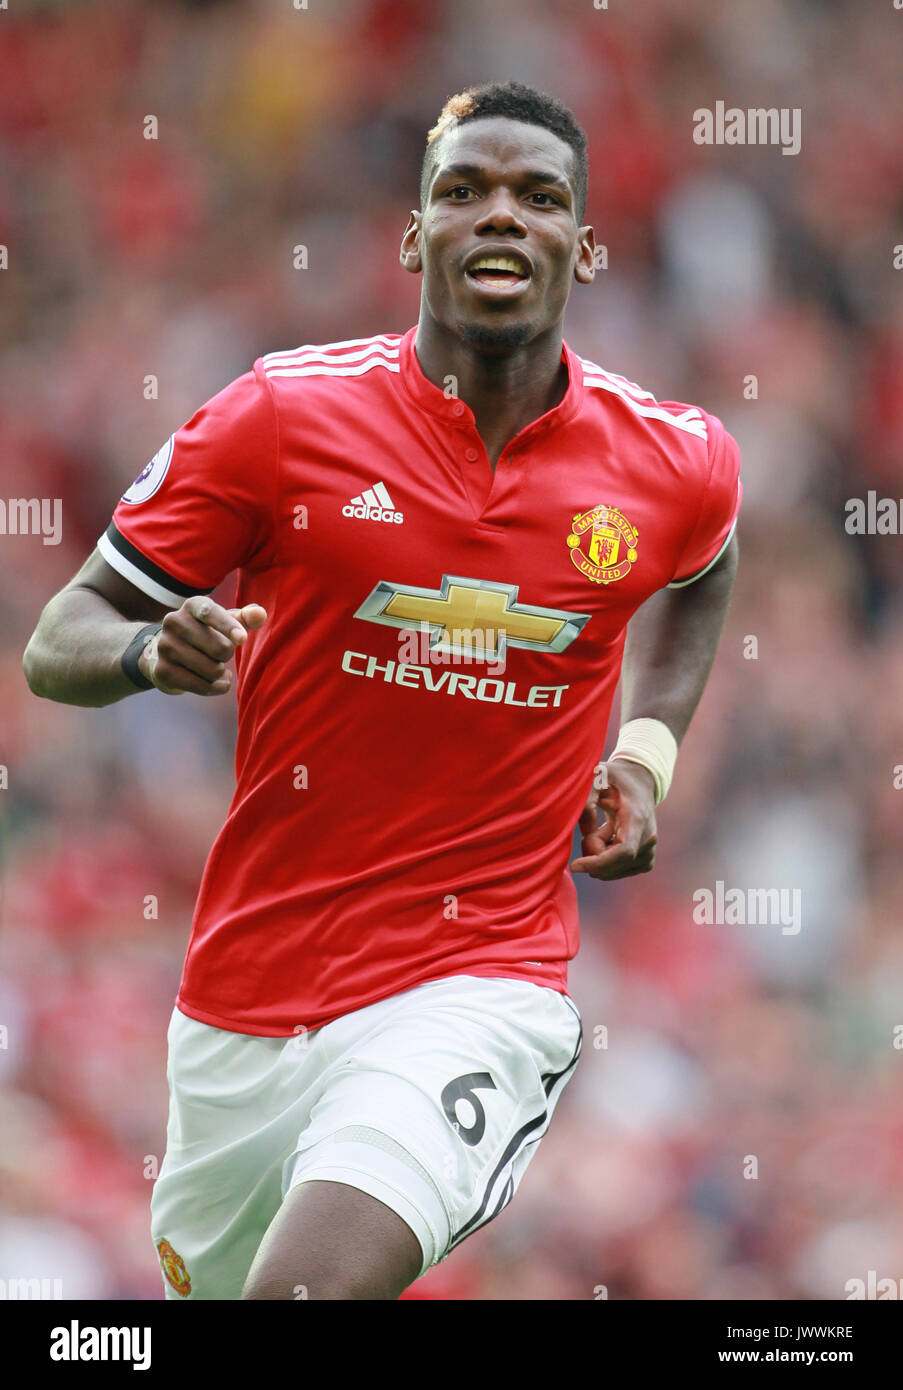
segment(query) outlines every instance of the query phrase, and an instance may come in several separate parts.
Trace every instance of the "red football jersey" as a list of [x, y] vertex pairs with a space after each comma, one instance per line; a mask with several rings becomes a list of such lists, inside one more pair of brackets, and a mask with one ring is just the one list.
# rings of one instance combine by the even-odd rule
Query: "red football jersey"
[[162, 448], [121, 500], [98, 549], [114, 568], [150, 596], [177, 607], [187, 595], [209, 592], [238, 568], [236, 604], [261, 603], [269, 619], [237, 653], [236, 794], [204, 870], [177, 1004], [183, 1013], [217, 1027], [266, 1036], [291, 1035], [420, 983], [461, 973], [531, 980], [564, 992], [578, 941], [576, 894], [568, 866], [573, 834], [600, 759], [628, 620], [642, 602], [663, 586], [690, 583], [714, 563], [733, 532], [740, 499], [738, 447], [717, 418], [692, 405], [666, 402], [562, 347], [570, 381], [562, 401], [511, 439], [493, 472], [469, 407], [426, 379], [416, 358], [414, 329], [268, 354], [201, 408]]

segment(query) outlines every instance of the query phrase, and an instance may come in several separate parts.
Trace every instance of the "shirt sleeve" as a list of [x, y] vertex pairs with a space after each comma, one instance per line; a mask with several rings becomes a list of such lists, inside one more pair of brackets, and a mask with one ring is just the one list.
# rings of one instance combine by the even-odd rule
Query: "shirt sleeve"
[[210, 399], [160, 448], [119, 501], [109, 526], [97, 543], [101, 556], [120, 574], [155, 600], [178, 607], [189, 595], [209, 593], [234, 569], [245, 567], [255, 557], [263, 563], [274, 546], [278, 455], [277, 425], [271, 392], [259, 358], [251, 369]]
[[695, 526], [682, 553], [669, 588], [683, 587], [702, 577], [718, 560], [734, 535], [742, 497], [742, 486], [740, 478], [740, 453], [736, 442], [716, 416], [702, 412], [707, 422], [708, 474]]

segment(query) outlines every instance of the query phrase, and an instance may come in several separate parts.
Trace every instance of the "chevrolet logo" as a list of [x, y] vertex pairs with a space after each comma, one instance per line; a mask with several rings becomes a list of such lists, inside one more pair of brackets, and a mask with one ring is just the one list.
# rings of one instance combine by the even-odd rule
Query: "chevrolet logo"
[[403, 629], [429, 629], [431, 650], [495, 662], [503, 657], [507, 646], [540, 652], [562, 652], [579, 634], [591, 615], [551, 609], [517, 602], [518, 585], [444, 575], [439, 590], [380, 581], [355, 613], [355, 618]]

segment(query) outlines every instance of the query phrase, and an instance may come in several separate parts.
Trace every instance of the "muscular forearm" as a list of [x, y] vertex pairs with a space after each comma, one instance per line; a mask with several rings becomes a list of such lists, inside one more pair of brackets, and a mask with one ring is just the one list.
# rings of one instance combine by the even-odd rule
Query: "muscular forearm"
[[[665, 795], [673, 766], [673, 749], [657, 747], [653, 733], [669, 741], [664, 731], [642, 727], [647, 747], [623, 746], [624, 726], [634, 720], [651, 719], [663, 722], [679, 743], [687, 729], [708, 678], [727, 613], [737, 565], [738, 552], [735, 538], [717, 565], [697, 582], [682, 589], [658, 591], [637, 611], [628, 626], [622, 670], [621, 740], [605, 766], [605, 778], [595, 783], [580, 821], [583, 855], [571, 864], [572, 871], [603, 880], [647, 872], [653, 867], [656, 841], [655, 803]], [[604, 812], [604, 824], [598, 824], [599, 812]]]
[[642, 717], [658, 719], [667, 725], [679, 743], [686, 731], [708, 679], [727, 613], [738, 560], [736, 536], [715, 568], [685, 589], [661, 590], [640, 607], [629, 623], [622, 672], [622, 695], [621, 724]]
[[97, 707], [109, 705], [137, 692], [137, 688], [121, 670], [121, 657], [132, 638], [147, 624], [147, 620], [131, 621], [123, 616], [99, 594], [87, 588], [68, 587], [56, 595], [46, 606], [23, 655], [23, 666], [30, 689], [38, 696], [78, 706]]

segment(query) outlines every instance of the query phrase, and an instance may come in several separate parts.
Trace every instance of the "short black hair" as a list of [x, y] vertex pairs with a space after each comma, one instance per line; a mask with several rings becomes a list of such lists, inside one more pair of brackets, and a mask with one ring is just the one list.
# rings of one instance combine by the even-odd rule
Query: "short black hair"
[[489, 83], [472, 87], [452, 96], [447, 100], [437, 121], [427, 134], [427, 146], [422, 163], [420, 187], [421, 209], [425, 204], [437, 162], [436, 151], [439, 138], [446, 130], [480, 118], [502, 117], [540, 126], [550, 131], [569, 145], [575, 155], [575, 211], [577, 222], [581, 221], [584, 214], [588, 180], [588, 164], [585, 133], [570, 110], [552, 96], [512, 79], [504, 83]]

